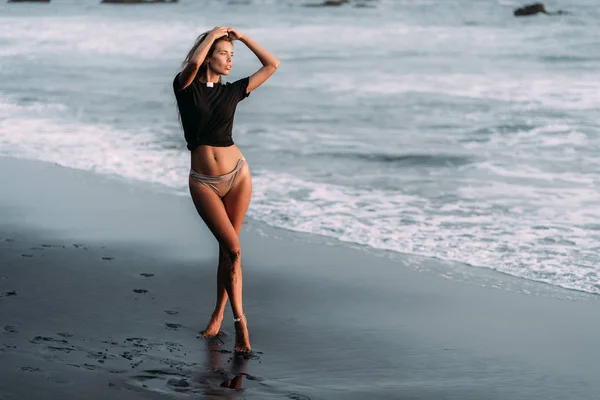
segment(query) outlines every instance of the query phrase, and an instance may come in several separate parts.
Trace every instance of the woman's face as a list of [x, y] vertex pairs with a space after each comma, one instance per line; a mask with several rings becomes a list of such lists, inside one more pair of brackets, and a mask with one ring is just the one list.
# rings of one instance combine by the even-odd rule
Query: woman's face
[[214, 72], [221, 75], [229, 75], [230, 71], [232, 67], [233, 47], [232, 43], [228, 41], [219, 41], [215, 46], [214, 52], [210, 58], [209, 56], [208, 62], [210, 69]]

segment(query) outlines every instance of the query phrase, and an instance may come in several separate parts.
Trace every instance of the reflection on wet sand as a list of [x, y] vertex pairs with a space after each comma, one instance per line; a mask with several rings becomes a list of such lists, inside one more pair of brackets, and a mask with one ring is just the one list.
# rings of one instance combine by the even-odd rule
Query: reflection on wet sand
[[245, 377], [250, 380], [260, 380], [248, 374], [248, 361], [252, 359], [259, 359], [256, 354], [244, 355], [225, 350], [221, 348], [222, 340], [206, 340], [206, 349], [205, 374], [196, 377], [196, 381], [207, 386], [207, 390], [203, 394], [210, 396], [215, 396], [215, 398], [234, 398], [236, 392], [240, 392], [246, 390], [243, 386]]

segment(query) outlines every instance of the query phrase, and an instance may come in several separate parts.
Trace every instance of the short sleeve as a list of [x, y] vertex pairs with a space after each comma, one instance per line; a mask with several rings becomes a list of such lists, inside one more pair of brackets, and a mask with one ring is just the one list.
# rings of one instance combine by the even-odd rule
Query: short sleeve
[[180, 72], [179, 74], [178, 72], [173, 81], [173, 89], [175, 93], [179, 93], [183, 91], [182, 90], [180, 86], [179, 80]]
[[231, 90], [231, 95], [234, 100], [238, 102], [249, 96], [249, 93], [246, 93], [248, 87], [249, 81], [249, 77], [245, 77], [230, 84]]

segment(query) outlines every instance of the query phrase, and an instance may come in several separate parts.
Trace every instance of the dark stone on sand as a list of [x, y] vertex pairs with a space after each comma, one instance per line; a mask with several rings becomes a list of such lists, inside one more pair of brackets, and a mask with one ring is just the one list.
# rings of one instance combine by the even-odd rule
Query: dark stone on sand
[[151, 277], [155, 275], [151, 273], [150, 273], [141, 273], [140, 275], [144, 277]]
[[134, 289], [133, 291], [136, 293], [147, 293], [148, 291], [144, 289]]
[[16, 296], [17, 295], [16, 291], [9, 291], [11, 292], [6, 292], [2, 295], [6, 297], [12, 296]]
[[105, 260], [110, 261], [114, 259], [114, 257], [102, 257], [102, 260]]
[[125, 4], [131, 4], [150, 3], [176, 3], [179, 1], [177, 0], [102, 0], [101, 3]]

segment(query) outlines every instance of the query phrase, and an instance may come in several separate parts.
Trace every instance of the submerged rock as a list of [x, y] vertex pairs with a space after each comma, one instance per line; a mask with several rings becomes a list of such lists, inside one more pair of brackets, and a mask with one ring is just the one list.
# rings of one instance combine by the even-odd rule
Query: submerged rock
[[148, 3], [175, 3], [179, 1], [177, 0], [102, 0], [101, 3], [108, 3], [125, 4], [129, 4]]

